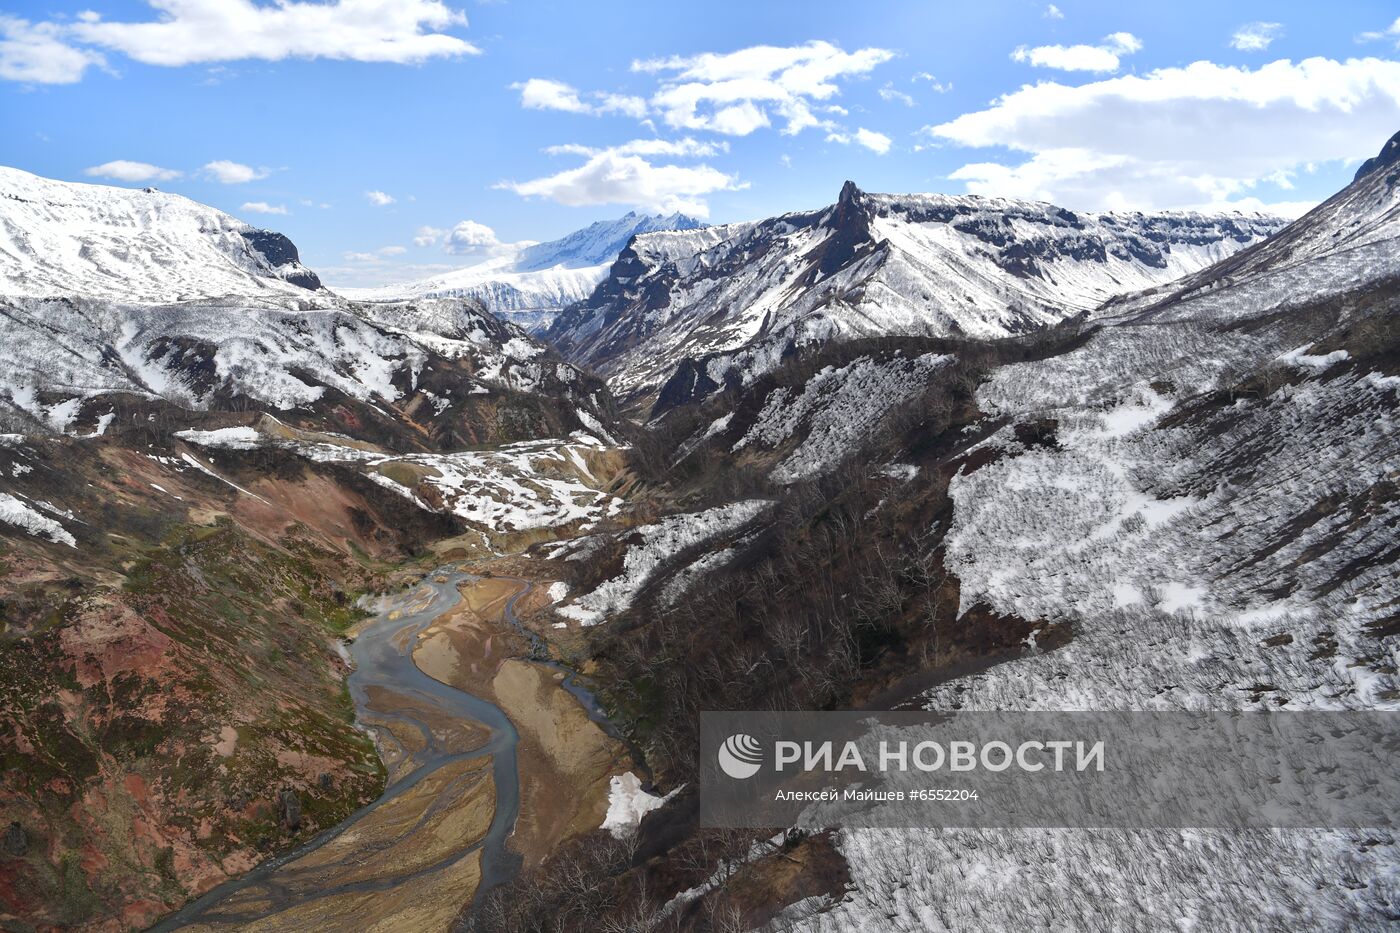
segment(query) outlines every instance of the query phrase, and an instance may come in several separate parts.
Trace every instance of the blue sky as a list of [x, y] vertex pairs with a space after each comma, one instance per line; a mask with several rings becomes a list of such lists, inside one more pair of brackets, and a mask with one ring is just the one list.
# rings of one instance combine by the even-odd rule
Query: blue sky
[[0, 9], [0, 162], [63, 180], [160, 185], [294, 237], [307, 263], [337, 284], [380, 284], [472, 264], [506, 241], [547, 239], [629, 209], [684, 210], [719, 223], [829, 204], [847, 177], [871, 191], [975, 193], [1046, 199], [1080, 209], [1267, 208], [1294, 214], [1338, 189], [1400, 124], [1400, 20], [1393, 2], [1283, 3], [869, 2], [717, 2], [674, 4], [350, 0], [256, 4], [247, 0], [22, 0]]

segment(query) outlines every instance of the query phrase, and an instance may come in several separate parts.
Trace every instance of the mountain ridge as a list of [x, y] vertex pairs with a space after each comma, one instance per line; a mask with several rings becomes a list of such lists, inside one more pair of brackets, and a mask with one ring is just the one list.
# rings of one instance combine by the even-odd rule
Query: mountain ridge
[[753, 377], [799, 345], [835, 339], [897, 335], [998, 337], [1027, 332], [1093, 309], [1114, 296], [1163, 283], [1200, 268], [1280, 229], [1285, 221], [1263, 215], [1184, 212], [1079, 213], [1047, 204], [977, 196], [873, 194], [847, 181], [834, 205], [684, 234], [642, 234], [633, 239], [592, 295], [562, 312], [544, 335], [569, 358], [604, 373], [618, 393], [633, 400], [657, 393], [683, 365], [704, 368], [711, 384]]
[[301, 264], [296, 246], [282, 234], [254, 227], [222, 211], [181, 196], [150, 188], [134, 189], [47, 179], [18, 169], [0, 166], [0, 295], [44, 298], [77, 294], [123, 301], [171, 301], [238, 294], [303, 297], [321, 290], [319, 276]]

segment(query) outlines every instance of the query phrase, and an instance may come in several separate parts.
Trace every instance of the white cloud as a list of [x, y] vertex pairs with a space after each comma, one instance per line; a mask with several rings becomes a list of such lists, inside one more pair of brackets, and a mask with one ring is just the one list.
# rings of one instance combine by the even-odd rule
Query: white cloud
[[545, 151], [551, 155], [576, 155], [590, 157], [605, 153], [618, 155], [667, 156], [704, 158], [728, 151], [728, 144], [722, 141], [718, 142], [699, 141], [690, 136], [675, 140], [655, 139], [641, 139], [606, 148], [591, 147], [575, 144], [565, 144], [548, 147]]
[[817, 41], [794, 47], [756, 46], [729, 53], [704, 53], [695, 56], [633, 61], [632, 71], [660, 75], [661, 88], [651, 97], [651, 104], [669, 126], [689, 130], [704, 130], [742, 136], [771, 125], [775, 117], [784, 121], [783, 133], [796, 134], [809, 127], [832, 128], [812, 112], [815, 102], [826, 102], [840, 93], [838, 81], [865, 75], [894, 56], [892, 51], [871, 47], [848, 53], [829, 42]]
[[883, 155], [887, 153], [891, 147], [892, 141], [889, 137], [881, 133], [862, 128], [858, 128], [853, 134], [842, 132], [832, 132], [826, 137], [827, 141], [834, 142], [844, 145], [858, 144], [878, 154]]
[[1283, 24], [1272, 22], [1253, 22], [1240, 26], [1231, 37], [1230, 45], [1240, 51], [1265, 51], [1273, 41], [1281, 36], [1283, 32]]
[[594, 109], [601, 113], [615, 112], [638, 119], [644, 118], [648, 112], [647, 102], [641, 97], [608, 93], [599, 93], [594, 95], [599, 100]]
[[1140, 50], [1142, 42], [1130, 33], [1118, 32], [1105, 37], [1101, 45], [1093, 46], [1084, 44], [1069, 46], [1054, 45], [1031, 48], [1020, 46], [1010, 54], [1013, 60], [1035, 66], [1067, 71], [1087, 71], [1105, 73], [1117, 71], [1120, 66], [1121, 58]]
[[426, 225], [418, 228], [417, 232], [414, 238], [415, 245], [421, 247], [429, 247], [435, 245], [441, 239], [447, 235], [448, 231], [440, 228], [436, 228]]
[[126, 160], [115, 160], [84, 169], [84, 175], [106, 178], [132, 183], [156, 180], [165, 181], [180, 178], [183, 172], [142, 162]]
[[241, 207], [241, 211], [264, 214], [281, 215], [285, 215], [289, 213], [286, 207], [282, 205], [273, 205], [266, 202], [259, 201], [257, 202], [245, 202]]
[[372, 190], [364, 192], [366, 199], [376, 206], [387, 206], [395, 203], [395, 198], [387, 193], [377, 190]]
[[915, 102], [912, 96], [893, 87], [892, 83], [887, 83], [877, 91], [881, 99], [892, 102], [897, 101], [909, 107], [915, 106]]
[[1388, 38], [1397, 38], [1396, 47], [1400, 49], [1400, 18], [1398, 18], [1384, 30], [1363, 32], [1356, 37], [1356, 42], [1365, 43], [1379, 41]]
[[0, 80], [42, 84], [65, 84], [79, 82], [89, 66], [105, 64], [101, 54], [67, 45], [62, 39], [62, 27], [53, 23], [33, 23], [16, 17], [0, 15]]
[[405, 247], [397, 245], [391, 245], [380, 248], [377, 252], [381, 256], [395, 256], [404, 254], [408, 251]]
[[647, 106], [643, 98], [617, 94], [596, 92], [590, 95], [594, 102], [585, 101], [577, 89], [563, 82], [550, 79], [532, 78], [522, 83], [511, 84], [511, 88], [521, 92], [521, 106], [529, 109], [552, 110], [581, 114], [594, 115], [616, 112], [639, 119], [646, 116]]
[[521, 91], [521, 105], [528, 109], [540, 109], [579, 113], [587, 113], [591, 110], [580, 98], [577, 90], [568, 84], [550, 79], [532, 78], [522, 83], [512, 84], [510, 88]]
[[1054, 4], [1049, 4], [1046, 8], [1043, 14], [1044, 18], [1055, 20], [1060, 20], [1064, 19], [1064, 13]]
[[1239, 197], [1259, 197], [1252, 189], [1314, 163], [1352, 160], [1372, 155], [1400, 122], [1400, 62], [1369, 58], [1343, 61], [1314, 58], [1295, 63], [1283, 59], [1254, 69], [1205, 62], [1071, 86], [1052, 81], [1025, 87], [997, 99], [987, 108], [926, 129], [934, 139], [971, 147], [1004, 147], [1030, 155], [1025, 161], [1005, 165], [987, 162], [965, 165], [949, 176], [964, 182], [971, 193], [1042, 199], [1072, 207], [1153, 209], [1230, 205]]
[[583, 165], [526, 182], [502, 182], [494, 186], [527, 197], [543, 197], [568, 206], [590, 206], [617, 204], [665, 212], [680, 211], [702, 217], [709, 215], [704, 196], [714, 192], [741, 188], [735, 178], [707, 165], [656, 164], [649, 159], [659, 156], [674, 157], [700, 157], [720, 151], [720, 147], [686, 138], [678, 141], [638, 140], [604, 149], [575, 146], [552, 147], [551, 153], [583, 156], [586, 160]]
[[375, 253], [365, 252], [345, 252], [343, 255], [345, 261], [355, 263], [373, 263], [378, 262], [380, 258]]
[[266, 169], [257, 168], [226, 160], [216, 160], [203, 165], [203, 171], [215, 180], [224, 184], [240, 184], [262, 179], [267, 177], [271, 173]]
[[491, 227], [471, 220], [465, 220], [455, 225], [450, 232], [445, 233], [443, 245], [444, 251], [451, 254], [471, 254], [488, 253], [503, 245]]
[[911, 80], [915, 82], [926, 81], [931, 89], [937, 93], [947, 93], [953, 89], [953, 84], [950, 82], [941, 82], [931, 73], [925, 71], [916, 73]]
[[260, 4], [247, 0], [147, 0], [159, 16], [144, 22], [107, 22], [95, 13], [83, 13], [67, 33], [86, 43], [116, 50], [144, 64], [168, 66], [247, 59], [326, 58], [373, 62], [412, 63], [434, 58], [478, 54], [477, 46], [444, 30], [467, 25], [465, 16], [439, 0], [336, 0], [332, 2], [302, 2], [283, 0], [275, 4]]

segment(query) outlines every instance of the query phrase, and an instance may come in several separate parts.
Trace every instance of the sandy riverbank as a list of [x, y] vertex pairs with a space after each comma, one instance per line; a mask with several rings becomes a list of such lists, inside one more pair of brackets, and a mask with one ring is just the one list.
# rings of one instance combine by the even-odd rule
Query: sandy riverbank
[[509, 847], [522, 855], [526, 866], [536, 864], [565, 840], [598, 827], [606, 814], [610, 776], [628, 769], [627, 749], [590, 720], [580, 703], [561, 686], [562, 675], [550, 667], [518, 658], [529, 646], [504, 620], [505, 603], [523, 588], [519, 582], [498, 578], [484, 578], [462, 587], [463, 602], [423, 632], [413, 657], [421, 670], [438, 680], [491, 701], [505, 712], [520, 733], [517, 755], [521, 782], [521, 813]]

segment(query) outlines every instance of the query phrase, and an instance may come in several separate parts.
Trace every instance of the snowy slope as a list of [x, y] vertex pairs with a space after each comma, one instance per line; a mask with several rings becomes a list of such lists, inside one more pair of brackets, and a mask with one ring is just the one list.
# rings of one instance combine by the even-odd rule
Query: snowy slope
[[517, 267], [520, 271], [539, 271], [557, 267], [576, 268], [612, 263], [634, 235], [663, 231], [680, 231], [700, 228], [702, 223], [682, 213], [646, 215], [629, 212], [622, 217], [609, 221], [600, 221], [558, 239], [524, 247], [518, 256]]
[[787, 483], [814, 476], [834, 468], [860, 446], [871, 426], [890, 409], [912, 397], [927, 383], [929, 373], [950, 361], [947, 355], [925, 354], [911, 358], [896, 357], [887, 359], [864, 356], [842, 367], [826, 366], [796, 391], [781, 386], [769, 394], [755, 421], [732, 448], [735, 453], [751, 447], [777, 448], [802, 431], [806, 436], [769, 474], [776, 482]]
[[[371, 481], [391, 491], [421, 509], [455, 515], [488, 535], [578, 524], [585, 530], [603, 518], [617, 514], [623, 503], [600, 488], [606, 483], [591, 471], [588, 459], [610, 449], [601, 439], [581, 430], [564, 439], [544, 439], [504, 445], [497, 449], [429, 454], [392, 455], [325, 440], [288, 439], [245, 426], [212, 431], [184, 430], [175, 435], [190, 444], [213, 450], [248, 450], [264, 447], [282, 447], [314, 462], [343, 464], [360, 471]], [[283, 427], [269, 418], [272, 428]]]
[[[1116, 329], [1066, 357], [1002, 369], [981, 395], [987, 410], [1014, 418], [1058, 420], [1057, 448], [1022, 449], [1006, 431], [997, 440], [1002, 459], [956, 477], [947, 564], [959, 577], [964, 605], [981, 600], [998, 612], [1072, 622], [1073, 639], [1052, 653], [1035, 653], [931, 690], [923, 700], [929, 709], [1400, 709], [1395, 637], [1382, 637], [1400, 594], [1396, 565], [1400, 515], [1391, 480], [1400, 464], [1400, 376], [1325, 353], [1279, 354], [1279, 334], [1235, 338], [1184, 324]], [[1391, 833], [1309, 831], [888, 830], [842, 832], [839, 842], [854, 882], [846, 900], [796, 926], [810, 931], [1007, 929], [1018, 926], [1084, 930], [1229, 929], [1381, 930], [1390, 928], [1400, 894], [1400, 857]], [[1218, 404], [1207, 391], [1234, 367], [1275, 363], [1298, 381], [1263, 398]]]
[[1106, 304], [1099, 316], [1141, 320], [1173, 318], [1222, 319], [1249, 315], [1262, 307], [1296, 307], [1394, 276], [1400, 268], [1400, 132], [1383, 146], [1382, 153], [1362, 167], [1353, 183], [1267, 241], [1171, 285]]
[[[1400, 503], [1393, 484], [1400, 463], [1400, 343], [1394, 328], [1400, 258], [1391, 251], [1398, 172], [1383, 164], [1264, 246], [1222, 262], [1142, 310], [1124, 312], [1070, 353], [999, 368], [978, 391], [979, 409], [1007, 425], [971, 452], [949, 486], [955, 509], [945, 542], [947, 567], [959, 578], [962, 611], [980, 603], [998, 613], [1072, 624], [1070, 643], [947, 681], [921, 698], [928, 710], [1241, 709], [1400, 710], [1395, 606], [1400, 603]], [[892, 830], [843, 832], [838, 844], [850, 867], [852, 886], [843, 901], [812, 903], [788, 916], [796, 929], [816, 931], [1048, 928], [1086, 930], [1233, 929], [1379, 930], [1392, 928], [1400, 900], [1400, 855], [1393, 832], [1277, 831]], [[1013, 428], [1019, 423], [1054, 426], [1053, 443], [1022, 444]]]
[[1079, 214], [1045, 204], [974, 197], [866, 194], [847, 182], [836, 205], [822, 210], [686, 233], [639, 236], [623, 254], [593, 296], [563, 313], [545, 335], [571, 358], [605, 372], [617, 391], [634, 396], [655, 392], [675, 376], [682, 397], [695, 397], [729, 381], [746, 382], [770, 368], [792, 346], [869, 336], [957, 334], [990, 338], [1023, 333], [1094, 308], [1114, 296], [1167, 282], [1226, 257], [1278, 230], [1284, 221], [1259, 215], [1145, 214]]
[[0, 167], [0, 295], [46, 297], [80, 294], [91, 297], [134, 302], [161, 302], [240, 295], [258, 296], [305, 295], [321, 286], [316, 276], [300, 264], [295, 247], [282, 235], [256, 229], [225, 213], [180, 196], [149, 189], [134, 189], [54, 181], [8, 167]]
[[416, 282], [367, 289], [339, 288], [338, 293], [358, 300], [380, 301], [427, 297], [470, 297], [481, 301], [492, 313], [512, 315], [512, 319], [527, 327], [550, 324], [554, 312], [589, 295], [607, 273], [609, 266], [634, 235], [659, 231], [696, 229], [700, 222], [682, 214], [641, 215], [631, 212], [614, 221], [601, 221], [550, 242], [513, 245], [506, 254], [472, 266]]
[[119, 392], [161, 400], [192, 410], [218, 407], [240, 396], [273, 410], [313, 407], [341, 395], [373, 407], [402, 404], [431, 391], [435, 417], [471, 396], [505, 392], [531, 393], [564, 403], [570, 428], [598, 421], [605, 409], [592, 382], [513, 325], [502, 322], [472, 299], [430, 299], [373, 303], [352, 302], [321, 288], [314, 274], [300, 265], [292, 242], [184, 198], [157, 192], [51, 181], [11, 169], [0, 169], [0, 316], [6, 336], [0, 343], [0, 424], [25, 432], [72, 431], [87, 399]]
[[284, 411], [335, 400], [331, 390], [370, 405], [398, 404], [425, 390], [429, 375], [441, 371], [438, 410], [474, 394], [508, 391], [543, 394], [568, 401], [582, 417], [597, 418], [600, 410], [581, 374], [513, 326], [500, 321], [469, 300], [443, 299], [364, 306], [331, 298], [312, 308], [304, 302], [242, 299], [161, 304], [131, 304], [78, 299], [0, 299], [6, 339], [0, 342], [0, 418], [25, 431], [69, 431], [84, 399], [120, 392], [161, 399], [186, 409], [203, 410], [241, 395], [271, 410]]

